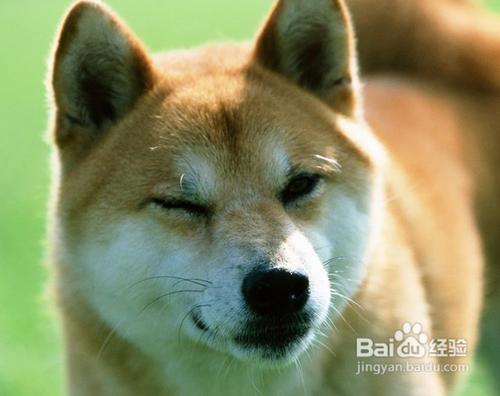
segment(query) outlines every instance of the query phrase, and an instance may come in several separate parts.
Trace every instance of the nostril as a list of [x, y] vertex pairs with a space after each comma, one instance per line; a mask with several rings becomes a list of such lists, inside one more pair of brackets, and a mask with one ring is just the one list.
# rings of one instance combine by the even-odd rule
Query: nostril
[[255, 270], [248, 274], [243, 281], [242, 290], [243, 295], [247, 304], [252, 311], [257, 314], [266, 316], [275, 315], [284, 315], [300, 311], [305, 305], [309, 297], [309, 281], [307, 275], [297, 272], [292, 272], [282, 269], [272, 269], [268, 270]]

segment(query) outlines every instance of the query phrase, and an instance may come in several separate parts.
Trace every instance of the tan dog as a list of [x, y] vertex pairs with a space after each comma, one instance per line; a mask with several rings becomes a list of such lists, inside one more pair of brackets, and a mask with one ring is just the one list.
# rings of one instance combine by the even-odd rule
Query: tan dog
[[[69, 11], [56, 44], [51, 80], [54, 94], [53, 136], [56, 148], [51, 246], [57, 296], [65, 335], [70, 393], [76, 395], [447, 395], [460, 377], [451, 368], [462, 368], [470, 360], [476, 340], [481, 300], [482, 254], [472, 210], [472, 196], [480, 181], [472, 176], [468, 159], [479, 158], [472, 150], [471, 136], [488, 128], [475, 122], [480, 96], [454, 96], [452, 87], [461, 85], [485, 90], [500, 80], [481, 67], [482, 61], [466, 56], [468, 33], [487, 43], [489, 31], [461, 29], [462, 39], [449, 48], [450, 58], [440, 59], [438, 42], [453, 42], [445, 17], [425, 18], [432, 1], [380, 1], [394, 12], [382, 16], [371, 1], [351, 1], [360, 35], [361, 57], [367, 71], [397, 71], [422, 77], [419, 83], [385, 78], [366, 82], [364, 107], [359, 83], [353, 31], [345, 4], [340, 0], [280, 0], [253, 44], [208, 46], [193, 51], [162, 54], [153, 58], [108, 8], [96, 3], [79, 2]], [[370, 347], [411, 340], [430, 346], [430, 339], [462, 340], [468, 345], [463, 357], [389, 353], [383, 357], [359, 357]], [[382, 363], [389, 365], [433, 364], [428, 372], [363, 373], [363, 365]], [[432, 37], [397, 36], [401, 27], [413, 33], [419, 20], [436, 29]], [[458, 10], [472, 5], [443, 1], [435, 6]], [[456, 11], [467, 27], [469, 10]], [[430, 52], [414, 57], [428, 43]], [[468, 71], [480, 78], [468, 82]]]

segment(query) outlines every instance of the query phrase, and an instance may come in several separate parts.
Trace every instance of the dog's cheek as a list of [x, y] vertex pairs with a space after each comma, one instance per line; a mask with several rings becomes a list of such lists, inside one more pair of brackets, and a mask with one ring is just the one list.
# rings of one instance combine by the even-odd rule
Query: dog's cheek
[[354, 196], [340, 189], [330, 192], [324, 205], [325, 210], [322, 211], [322, 215], [312, 224], [308, 225], [305, 232], [321, 262], [321, 269], [327, 273], [328, 285], [332, 295], [331, 305], [335, 307], [335, 311], [343, 312], [348, 300], [354, 296], [363, 277], [365, 269], [364, 262], [370, 234], [371, 223], [370, 206], [369, 200], [358, 196]]
[[156, 310], [168, 303], [166, 299], [147, 306], [156, 298], [170, 290], [172, 282], [162, 278], [154, 280], [150, 277], [166, 275], [183, 275], [178, 273], [183, 264], [179, 262], [188, 259], [179, 248], [179, 242], [172, 235], [167, 236], [164, 229], [153, 221], [139, 217], [134, 217], [103, 225], [88, 224], [78, 240], [71, 244], [68, 253], [74, 261], [72, 266], [78, 273], [85, 296], [106, 322], [114, 326], [128, 322], [134, 322], [134, 318], [142, 317], [139, 322], [148, 322], [147, 317], [156, 314]]
[[[334, 293], [333, 301], [337, 309], [344, 309], [347, 298], [351, 298], [356, 292], [364, 276], [367, 250], [372, 226], [371, 207], [368, 200], [361, 199], [342, 192], [332, 195], [330, 216], [326, 217], [323, 225], [326, 235], [331, 235], [332, 251], [331, 260], [329, 264], [329, 272], [332, 283], [332, 289]], [[342, 297], [334, 294], [340, 294], [346, 297]]]

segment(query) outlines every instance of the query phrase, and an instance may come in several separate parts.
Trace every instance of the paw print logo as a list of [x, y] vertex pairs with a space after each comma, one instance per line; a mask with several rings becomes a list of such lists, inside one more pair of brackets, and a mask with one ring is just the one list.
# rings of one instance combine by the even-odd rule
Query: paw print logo
[[426, 345], [428, 341], [428, 336], [423, 331], [422, 325], [419, 323], [411, 324], [407, 322], [403, 324], [402, 330], [397, 330], [394, 335], [394, 340], [400, 343], [396, 350], [399, 357], [408, 358], [414, 357], [415, 358], [420, 358], [426, 355]]

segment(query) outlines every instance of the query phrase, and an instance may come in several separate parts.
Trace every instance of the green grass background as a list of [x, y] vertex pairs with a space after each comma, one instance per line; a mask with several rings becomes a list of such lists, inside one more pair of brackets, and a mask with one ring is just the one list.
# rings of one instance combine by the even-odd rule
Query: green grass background
[[[56, 326], [48, 311], [48, 304], [41, 298], [46, 272], [42, 265], [46, 206], [49, 178], [48, 145], [41, 139], [46, 129], [47, 108], [44, 83], [48, 53], [57, 25], [69, 2], [61, 0], [36, 1], [32, 0], [0, 0], [0, 396], [57, 396], [63, 394], [63, 374], [60, 344]], [[270, 5], [270, 0], [109, 0], [109, 4], [121, 15], [151, 50], [193, 46], [211, 40], [244, 39], [252, 36]], [[497, 396], [489, 369], [479, 355], [472, 376], [463, 392], [464, 396]], [[500, 11], [500, 0], [490, 0], [487, 4]]]

